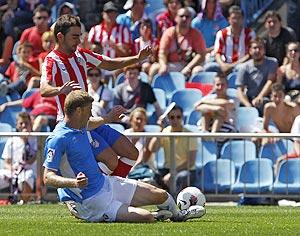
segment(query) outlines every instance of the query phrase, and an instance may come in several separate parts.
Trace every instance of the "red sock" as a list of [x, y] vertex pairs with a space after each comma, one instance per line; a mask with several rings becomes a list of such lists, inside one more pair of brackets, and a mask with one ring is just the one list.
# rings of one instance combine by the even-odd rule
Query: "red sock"
[[119, 176], [125, 178], [128, 174], [130, 171], [132, 167], [135, 163], [135, 161], [129, 159], [124, 157], [118, 159], [118, 164], [116, 168], [111, 175], [115, 176]]

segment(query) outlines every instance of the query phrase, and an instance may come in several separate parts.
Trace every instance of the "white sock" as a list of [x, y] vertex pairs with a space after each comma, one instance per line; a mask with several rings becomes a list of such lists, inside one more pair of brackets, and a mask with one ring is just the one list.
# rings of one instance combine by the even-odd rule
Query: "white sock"
[[157, 205], [158, 209], [163, 210], [168, 210], [172, 212], [174, 216], [175, 215], [178, 213], [178, 209], [174, 199], [168, 192], [167, 195], [168, 193], [168, 197], [166, 201], [159, 205]]
[[105, 163], [99, 162], [98, 161], [98, 165], [100, 169], [104, 174], [109, 175], [113, 173], [113, 171], [108, 168], [107, 165], [103, 164]]

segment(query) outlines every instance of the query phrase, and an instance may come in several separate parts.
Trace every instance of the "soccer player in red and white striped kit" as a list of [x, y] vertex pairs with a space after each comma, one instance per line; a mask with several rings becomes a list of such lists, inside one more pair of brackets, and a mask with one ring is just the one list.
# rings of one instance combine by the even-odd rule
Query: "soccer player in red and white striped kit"
[[[98, 67], [105, 70], [116, 70], [142, 61], [148, 57], [151, 53], [151, 48], [147, 47], [141, 50], [137, 55], [128, 57], [116, 58], [112, 58], [95, 53], [89, 50], [78, 47], [80, 43], [81, 29], [81, 24], [78, 17], [71, 15], [64, 15], [59, 17], [55, 25], [54, 32], [56, 39], [56, 45], [53, 51], [48, 54], [43, 63], [40, 90], [41, 88], [41, 95], [45, 97], [55, 96], [58, 109], [57, 121], [62, 121], [64, 116], [64, 102], [67, 94], [73, 90], [79, 89], [87, 91], [87, 68]], [[102, 162], [100, 169], [108, 174], [117, 175], [122, 177], [126, 177], [138, 156], [138, 151], [130, 141], [123, 135], [103, 123], [108, 123], [118, 119], [125, 110], [123, 107], [117, 106], [111, 111], [107, 117], [91, 117], [87, 125], [88, 129], [91, 130], [90, 142], [95, 151], [94, 154], [97, 160]]]

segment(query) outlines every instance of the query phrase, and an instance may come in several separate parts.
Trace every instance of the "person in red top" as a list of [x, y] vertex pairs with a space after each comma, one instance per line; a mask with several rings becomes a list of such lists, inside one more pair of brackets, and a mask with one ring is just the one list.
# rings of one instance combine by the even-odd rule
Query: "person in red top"
[[48, 22], [50, 13], [48, 9], [44, 5], [40, 5], [34, 9], [33, 21], [35, 25], [35, 26], [29, 28], [23, 31], [22, 35], [21, 33], [20, 43], [24, 43], [26, 41], [30, 42], [33, 46], [34, 49], [33, 54], [34, 57], [38, 57], [39, 53], [43, 52], [42, 41], [41, 37], [44, 32], [49, 30]]
[[30, 89], [37, 86], [38, 80], [39, 82], [40, 70], [39, 61], [32, 57], [33, 49], [32, 45], [27, 42], [19, 45], [17, 51], [17, 60], [10, 63], [8, 68], [5, 73], [5, 76], [9, 78], [10, 82], [9, 87], [10, 89], [18, 91], [22, 95], [26, 89]]
[[26, 109], [30, 110], [30, 115], [32, 116], [33, 122], [33, 131], [40, 131], [43, 125], [49, 125], [50, 129], [53, 130], [56, 124], [57, 107], [56, 104], [54, 97], [42, 97], [40, 91], [38, 90], [34, 92], [28, 97], [23, 99], [21, 99], [7, 102], [0, 105], [0, 112], [2, 112], [8, 107], [21, 105]]
[[185, 75], [188, 78], [191, 74], [199, 72], [201, 68], [200, 64], [204, 61], [205, 57], [206, 49], [205, 41], [202, 35], [198, 30], [191, 28], [191, 14], [188, 8], [182, 8], [178, 10], [175, 20], [177, 25], [169, 28], [164, 32], [160, 41], [158, 59], [159, 57], [159, 63], [153, 64], [149, 72], [149, 79], [152, 80], [154, 75], [158, 72], [158, 74], [164, 74], [171, 71], [179, 71]]
[[178, 0], [164, 0], [164, 2], [167, 8], [167, 10], [163, 12], [156, 17], [157, 33], [157, 37], [160, 39], [164, 31], [170, 27], [174, 26], [176, 24], [175, 19], [176, 15], [178, 10], [183, 6], [182, 1]]
[[[63, 15], [57, 19], [54, 29], [54, 34], [57, 42], [54, 50], [47, 56], [43, 65], [41, 81], [41, 92], [42, 96], [49, 97], [55, 96], [58, 108], [58, 120], [61, 121], [64, 116], [64, 104], [67, 94], [74, 90], [80, 89], [86, 91], [88, 90], [87, 83], [87, 69], [97, 67], [106, 70], [116, 70], [145, 60], [151, 53], [151, 48], [147, 47], [143, 49], [135, 56], [116, 58], [112, 58], [102, 55], [94, 53], [90, 50], [79, 48], [81, 31], [81, 24], [78, 17], [70, 15]], [[120, 106], [115, 106], [107, 117], [91, 117], [88, 122], [87, 127], [89, 130], [96, 129], [104, 132], [98, 135], [104, 138], [100, 142], [107, 142], [112, 139], [108, 146], [101, 154], [110, 160], [116, 159], [112, 157], [122, 156], [118, 160], [118, 165], [114, 172], [117, 176], [117, 167], [126, 165], [127, 170], [118, 176], [126, 176], [134, 163], [138, 156], [138, 151], [130, 141], [123, 135], [103, 124], [111, 122], [119, 119], [121, 114], [125, 112], [124, 108]]]
[[42, 38], [42, 44], [44, 51], [39, 54], [38, 59], [41, 66], [44, 61], [45, 57], [49, 54], [54, 47], [55, 45], [55, 39], [53, 31], [47, 31], [43, 33]]

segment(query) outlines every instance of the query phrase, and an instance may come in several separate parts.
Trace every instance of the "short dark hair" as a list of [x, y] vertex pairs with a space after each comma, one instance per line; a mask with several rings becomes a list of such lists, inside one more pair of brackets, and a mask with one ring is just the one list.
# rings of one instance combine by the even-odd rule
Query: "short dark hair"
[[249, 44], [251, 48], [252, 44], [254, 44], [254, 43], [263, 45], [264, 49], [265, 47], [265, 40], [259, 37], [255, 37], [257, 38], [250, 40], [250, 44]]
[[148, 19], [142, 19], [140, 22], [140, 28], [144, 25], [149, 25], [151, 29], [152, 30], [153, 30], [152, 21], [151, 20], [147, 18]]
[[182, 114], [183, 114], [183, 110], [182, 107], [181, 107], [177, 105], [175, 105], [172, 109], [171, 111], [179, 110], [181, 113]]
[[238, 13], [242, 15], [243, 17], [244, 15], [244, 14], [241, 8], [239, 7], [241, 6], [235, 5], [234, 5], [230, 7], [228, 11], [229, 15], [229, 16], [234, 13]]
[[285, 88], [283, 84], [279, 83], [274, 83], [271, 88], [271, 92], [273, 93], [276, 92], [280, 92], [280, 91], [284, 93], [285, 93]]
[[141, 67], [140, 64], [134, 64], [129, 66], [128, 66], [124, 68], [124, 72], [126, 73], [126, 71], [131, 70], [136, 70], [141, 71]]
[[51, 11], [48, 7], [47, 7], [42, 4], [41, 4], [39, 5], [34, 9], [33, 14], [35, 16], [37, 12], [47, 12], [50, 17]]
[[276, 17], [281, 23], [282, 19], [279, 13], [275, 11], [271, 10], [270, 10], [268, 11], [267, 12], [265, 16], [264, 21], [265, 22], [266, 22], [268, 18], [272, 17]]
[[72, 27], [76, 26], [81, 27], [81, 25], [80, 18], [76, 16], [68, 14], [67, 14], [60, 16], [57, 20], [55, 24], [54, 30], [54, 34], [57, 41], [57, 35], [60, 31], [63, 35], [66, 35], [71, 27]]

